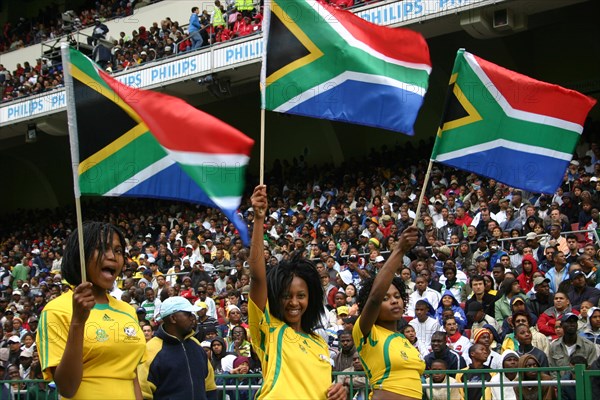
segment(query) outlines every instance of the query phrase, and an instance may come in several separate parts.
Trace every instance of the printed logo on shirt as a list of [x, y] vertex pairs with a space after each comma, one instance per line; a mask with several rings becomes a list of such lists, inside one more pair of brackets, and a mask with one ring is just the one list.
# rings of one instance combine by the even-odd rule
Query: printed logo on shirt
[[104, 314], [103, 318], [102, 316], [103, 321], [115, 321], [111, 318], [106, 314]]
[[109, 337], [106, 332], [102, 329], [97, 329], [96, 332], [96, 340], [99, 342], [105, 342]]
[[133, 325], [126, 325], [123, 331], [125, 334], [124, 342], [137, 342], [141, 339], [137, 336], [138, 331], [138, 327], [132, 324]]
[[401, 351], [400, 354], [403, 359], [403, 360], [407, 361], [408, 360], [408, 356], [405, 351]]
[[124, 332], [128, 337], [132, 337], [136, 336], [136, 330], [134, 327], [130, 326], [124, 328]]

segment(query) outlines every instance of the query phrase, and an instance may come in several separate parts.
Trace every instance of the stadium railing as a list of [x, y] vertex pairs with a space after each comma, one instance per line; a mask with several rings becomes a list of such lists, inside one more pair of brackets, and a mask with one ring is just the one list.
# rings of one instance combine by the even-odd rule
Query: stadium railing
[[[472, 388], [480, 388], [485, 392], [485, 388], [502, 387], [500, 400], [504, 400], [506, 391], [516, 387], [528, 387], [535, 386], [538, 390], [538, 399], [542, 396], [541, 387], [551, 386], [555, 392], [555, 398], [562, 399], [566, 388], [574, 388], [575, 398], [579, 400], [592, 400], [592, 379], [597, 380], [596, 385], [600, 385], [600, 370], [587, 370], [585, 365], [576, 365], [572, 367], [495, 369], [472, 370], [447, 370], [425, 371], [422, 381], [424, 398], [429, 399], [433, 398], [433, 389], [446, 388], [446, 398], [451, 399], [451, 389], [457, 388], [465, 390]], [[262, 374], [218, 374], [214, 376], [217, 382], [218, 399], [227, 400], [238, 400], [253, 399], [260, 386]], [[42, 380], [0, 380], [0, 395], [12, 400], [33, 398], [47, 400], [56, 399], [57, 391], [54, 383]], [[449, 379], [445, 379], [445, 383], [434, 383], [429, 378], [428, 382], [424, 379], [434, 374], [454, 375], [459, 373], [464, 375], [493, 374], [500, 374], [500, 382], [496, 383], [483, 381], [479, 382], [464, 382], [450, 383]], [[369, 396], [369, 386], [358, 388], [351, 378], [347, 385], [349, 399], [366, 400]], [[365, 377], [364, 372], [333, 372], [333, 382], [343, 382], [345, 377]], [[523, 380], [522, 372], [535, 372], [537, 378], [533, 380]], [[504, 373], [517, 373], [516, 381], [510, 381], [505, 378]], [[553, 376], [552, 380], [541, 380], [541, 373]], [[37, 396], [32, 394], [32, 390], [38, 392]], [[564, 374], [569, 374], [569, 378], [564, 378]], [[42, 390], [36, 390], [35, 385]]]

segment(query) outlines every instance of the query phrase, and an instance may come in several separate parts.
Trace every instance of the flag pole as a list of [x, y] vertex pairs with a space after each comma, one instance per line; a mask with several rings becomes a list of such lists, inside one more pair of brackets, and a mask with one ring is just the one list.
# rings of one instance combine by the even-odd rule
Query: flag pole
[[433, 164], [433, 159], [430, 159], [427, 171], [424, 180], [419, 198], [418, 204], [417, 206], [415, 218], [413, 222], [413, 227], [416, 227], [419, 220], [422, 206], [427, 188], [432, 168]]
[[71, 153], [76, 215], [80, 261], [81, 279], [82, 284], [87, 280], [86, 273], [86, 264], [84, 248], [83, 226], [83, 222], [80, 197], [81, 195], [79, 184], [79, 150], [77, 121], [73, 81], [70, 69], [70, 51], [67, 43], [61, 43], [61, 51], [63, 67], [63, 77], [65, 84], [65, 90], [67, 110], [68, 127]]
[[80, 197], [75, 197], [76, 215], [78, 235], [79, 249], [80, 258], [81, 278], [82, 283], [87, 280], [86, 273], [86, 262], [85, 258], [84, 245], [83, 226], [81, 204]]
[[259, 163], [260, 161], [259, 178], [259, 184], [262, 185], [264, 184], [264, 162], [265, 164], [264, 155], [265, 132], [265, 108], [261, 108], [260, 134], [260, 158]]

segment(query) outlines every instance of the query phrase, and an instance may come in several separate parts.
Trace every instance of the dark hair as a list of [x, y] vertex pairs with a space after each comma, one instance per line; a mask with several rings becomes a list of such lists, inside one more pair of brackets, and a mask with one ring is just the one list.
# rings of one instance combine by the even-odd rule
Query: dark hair
[[248, 340], [247, 332], [245, 328], [244, 327], [240, 325], [235, 325], [237, 326], [232, 327], [229, 332], [229, 338], [232, 339], [233, 339], [233, 331], [237, 328], [241, 328], [241, 331], [243, 331], [244, 340]]
[[[368, 278], [362, 282], [362, 286], [357, 297], [357, 303], [359, 308], [359, 312], [361, 312], [367, 301], [371, 291], [375, 278]], [[408, 297], [405, 285], [401, 278], [397, 277], [393, 277], [392, 283], [400, 293], [405, 307], [408, 305]]]
[[517, 311], [512, 314], [512, 320], [514, 325], [514, 322], [518, 316], [524, 316], [527, 320], [530, 327], [532, 326], [532, 321], [530, 316], [528, 312], [526, 311]]
[[472, 283], [478, 281], [484, 282], [485, 285], [485, 280], [483, 276], [484, 275], [477, 275], [473, 277], [472, 277], [469, 283], [469, 284], [472, 288]]
[[323, 300], [324, 292], [320, 280], [319, 274], [314, 264], [309, 259], [303, 258], [299, 252], [293, 255], [290, 261], [281, 262], [278, 267], [269, 269], [267, 273], [268, 296], [269, 308], [272, 315], [284, 322], [284, 315], [282, 307], [282, 299], [288, 290], [295, 276], [305, 281], [308, 289], [308, 306], [301, 318], [301, 324], [302, 330], [306, 333], [312, 333], [317, 328], [321, 326], [320, 317], [324, 313]]
[[431, 363], [431, 365], [436, 364], [434, 363], [441, 364], [444, 366], [444, 369], [447, 369], [447, 362], [443, 359], [434, 359]]
[[471, 357], [472, 359], [472, 355], [480, 345], [480, 347], [485, 347], [481, 344], [479, 343], [475, 343], [469, 348], [468, 353], [470, 358]]
[[574, 354], [569, 357], [569, 363], [572, 365], [582, 364], [586, 366], [587, 368], [588, 364], [586, 358], [580, 355], [576, 355]]
[[500, 288], [502, 296], [503, 295], [505, 295], [511, 292], [513, 284], [516, 282], [518, 282], [517, 280], [512, 278], [508, 278], [503, 281]]
[[[92, 256], [96, 250], [99, 250], [99, 255], [97, 261], [98, 264], [102, 263], [105, 249], [112, 248], [112, 236], [116, 234], [124, 251], [126, 245], [124, 235], [120, 229], [113, 224], [93, 221], [87, 221], [83, 223], [84, 252], [86, 264], [90, 262]], [[76, 228], [67, 239], [61, 267], [61, 273], [63, 278], [71, 285], [78, 285], [82, 283], [80, 263], [80, 255], [78, 235], [78, 231]]]

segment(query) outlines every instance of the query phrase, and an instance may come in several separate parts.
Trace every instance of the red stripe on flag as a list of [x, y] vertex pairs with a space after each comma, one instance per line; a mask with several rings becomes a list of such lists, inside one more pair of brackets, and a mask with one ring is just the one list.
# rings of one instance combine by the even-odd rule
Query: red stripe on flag
[[582, 125], [588, 113], [597, 101], [576, 91], [564, 88], [560, 86], [540, 81], [502, 67], [473, 55], [481, 68], [510, 105], [515, 109], [537, 114], [544, 115]]
[[114, 92], [138, 114], [161, 145], [168, 149], [177, 151], [198, 152], [216, 154], [241, 154], [249, 156], [254, 141], [236, 129], [209, 114], [195, 108], [181, 99], [152, 91], [132, 88], [121, 83], [102, 71], [98, 71], [102, 79], [112, 88]]
[[336, 18], [351, 35], [383, 55], [396, 60], [413, 63], [431, 65], [429, 51], [427, 43], [420, 33], [404, 28], [392, 28], [384, 27], [374, 24], [363, 19], [348, 11], [337, 9], [327, 4], [319, 2], [318, 6], [323, 7]]

